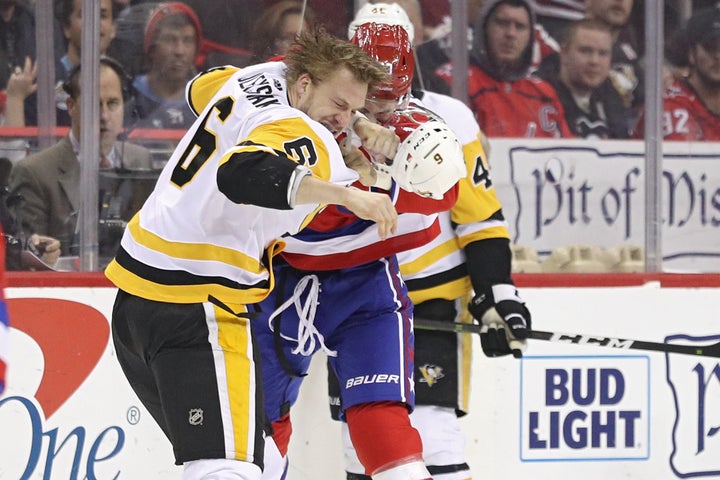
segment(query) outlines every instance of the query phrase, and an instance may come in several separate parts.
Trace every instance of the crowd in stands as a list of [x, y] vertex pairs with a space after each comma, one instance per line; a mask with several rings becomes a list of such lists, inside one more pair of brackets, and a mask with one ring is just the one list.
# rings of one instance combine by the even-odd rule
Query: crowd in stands
[[[643, 57], [644, 0], [467, 0], [469, 51], [468, 87], [469, 104], [486, 137], [621, 139], [643, 137], [644, 104]], [[185, 84], [200, 71], [228, 64], [246, 66], [286, 53], [297, 33], [315, 24], [342, 38], [355, 12], [342, 0], [237, 0], [153, 2], [138, 0], [100, 0], [100, 54], [114, 65], [121, 92], [122, 120], [117, 124], [101, 120], [100, 135], [109, 134], [112, 155], [122, 155], [111, 168], [137, 168], [135, 161], [127, 156], [136, 148], [126, 138], [135, 129], [186, 130], [196, 119], [185, 100]], [[666, 24], [663, 128], [665, 140], [720, 140], [720, 7], [713, 1], [694, 1], [688, 22], [678, 16], [683, 0], [665, 0]], [[0, 124], [5, 127], [37, 126], [35, 0], [0, 0]], [[450, 94], [454, 72], [450, 58], [451, 13], [449, 0], [404, 0], [395, 2], [405, 10], [413, 24], [416, 61], [414, 88]], [[79, 117], [73, 115], [79, 100], [68, 93], [68, 78], [77, 69], [81, 59], [82, 0], [54, 0], [54, 70], [57, 126], [69, 128], [69, 134], [57, 137], [77, 167]], [[51, 149], [20, 160], [32, 147], [18, 155], [0, 153], [11, 159], [14, 166], [7, 188], [22, 191], [23, 200], [16, 209], [28, 208], [39, 177], [27, 166], [37, 164], [49, 180], [62, 183], [69, 170], [54, 171], [49, 162], [58, 158]], [[69, 254], [68, 231], [74, 231], [76, 218], [59, 233], [46, 225], [67, 220], [77, 206], [69, 205], [64, 213], [45, 212], [44, 221], [31, 220], [40, 213], [20, 212], [25, 233], [62, 238], [63, 254]], [[50, 209], [55, 200], [44, 198], [38, 202]], [[153, 163], [141, 162], [143, 168], [152, 169]], [[103, 104], [101, 119], [110, 106]]]

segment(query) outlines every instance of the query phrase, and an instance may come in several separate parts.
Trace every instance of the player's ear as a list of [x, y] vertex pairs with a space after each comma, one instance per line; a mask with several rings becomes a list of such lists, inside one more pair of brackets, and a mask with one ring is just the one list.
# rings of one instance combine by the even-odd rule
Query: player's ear
[[309, 73], [304, 73], [299, 76], [296, 86], [298, 89], [298, 93], [302, 94], [306, 93], [308, 87], [312, 81], [311, 77]]

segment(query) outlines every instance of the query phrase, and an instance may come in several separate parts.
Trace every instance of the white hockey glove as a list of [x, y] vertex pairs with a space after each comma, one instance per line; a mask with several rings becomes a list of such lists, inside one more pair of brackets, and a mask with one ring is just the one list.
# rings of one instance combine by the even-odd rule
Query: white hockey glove
[[527, 330], [531, 329], [531, 314], [520, 297], [517, 288], [511, 284], [493, 285], [488, 291], [478, 293], [468, 305], [469, 312], [482, 324], [480, 336], [481, 346], [486, 356], [495, 357], [511, 354], [519, 359], [526, 347]]

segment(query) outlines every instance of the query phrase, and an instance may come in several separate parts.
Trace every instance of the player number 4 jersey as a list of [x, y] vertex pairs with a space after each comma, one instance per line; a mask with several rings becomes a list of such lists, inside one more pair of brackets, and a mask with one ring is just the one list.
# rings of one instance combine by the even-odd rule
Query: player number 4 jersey
[[421, 99], [412, 101], [416, 108], [430, 110], [445, 120], [462, 144], [467, 172], [467, 176], [459, 182], [458, 200], [450, 210], [439, 214], [440, 234], [430, 242], [420, 247], [400, 253], [398, 259], [403, 277], [406, 281], [411, 299], [416, 304], [433, 298], [456, 299], [472, 290], [465, 266], [464, 247], [472, 242], [490, 238], [509, 238], [508, 226], [501, 212], [501, 206], [490, 177], [486, 156], [480, 140], [481, 133], [470, 109], [457, 99], [432, 92], [424, 92]]

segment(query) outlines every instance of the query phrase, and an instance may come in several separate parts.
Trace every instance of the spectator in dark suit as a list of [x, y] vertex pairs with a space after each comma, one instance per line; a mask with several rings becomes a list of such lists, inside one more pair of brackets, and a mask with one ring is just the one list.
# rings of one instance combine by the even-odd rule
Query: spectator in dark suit
[[[22, 195], [23, 200], [16, 210], [16, 217], [25, 232], [49, 236], [61, 240], [63, 255], [77, 254], [76, 227], [81, 195], [79, 150], [81, 97], [80, 67], [76, 66], [63, 86], [68, 94], [67, 107], [71, 117], [71, 131], [55, 145], [21, 160], [13, 167], [10, 183], [11, 194]], [[147, 170], [151, 168], [150, 152], [145, 148], [118, 140], [118, 136], [121, 132], [124, 108], [123, 87], [124, 72], [118, 63], [106, 57], [101, 57], [99, 80], [100, 124], [98, 128], [100, 143], [100, 199], [102, 203], [101, 212], [108, 213], [106, 220], [128, 220], [138, 210], [151, 186], [118, 178], [115, 173], [136, 169]], [[104, 244], [101, 238], [100, 255], [114, 255], [111, 238]]]

